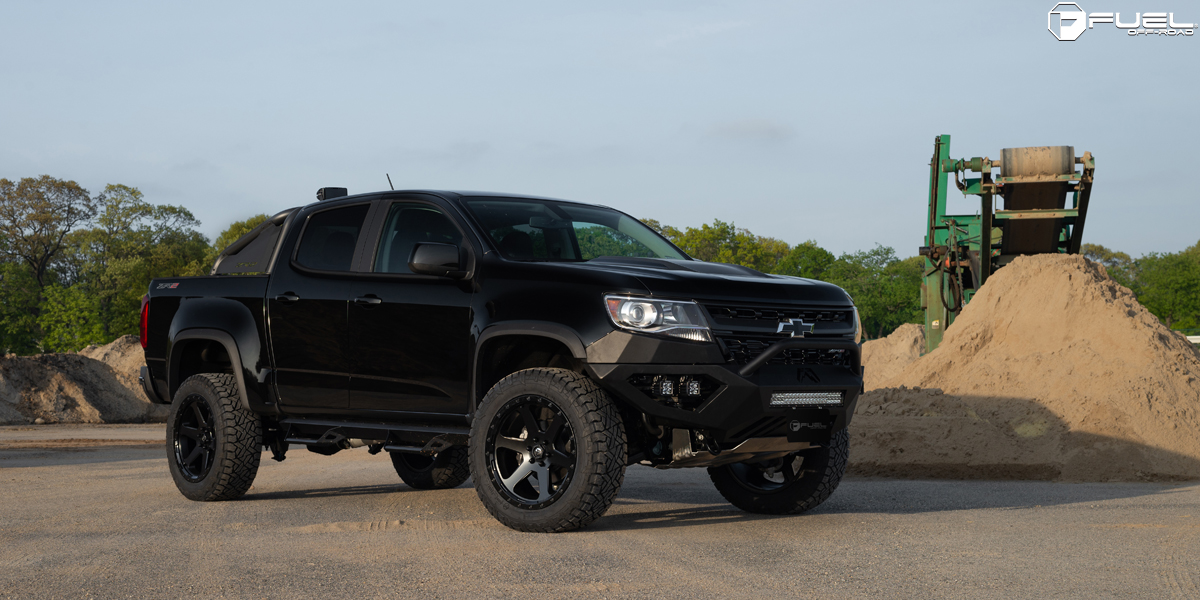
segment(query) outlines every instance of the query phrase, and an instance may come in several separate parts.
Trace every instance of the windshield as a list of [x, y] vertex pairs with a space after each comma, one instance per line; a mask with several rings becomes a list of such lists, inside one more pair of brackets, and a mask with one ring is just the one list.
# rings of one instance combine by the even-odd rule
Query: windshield
[[685, 255], [658, 234], [635, 219], [610, 209], [551, 201], [520, 198], [464, 197], [464, 204], [490, 237], [505, 258], [528, 261], [585, 261], [604, 256], [687, 259]]

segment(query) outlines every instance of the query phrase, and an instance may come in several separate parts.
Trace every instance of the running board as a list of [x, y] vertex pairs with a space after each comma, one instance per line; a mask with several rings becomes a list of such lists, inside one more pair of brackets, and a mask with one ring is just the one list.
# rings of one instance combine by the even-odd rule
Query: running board
[[455, 445], [467, 445], [469, 438], [470, 428], [446, 424], [409, 424], [316, 419], [288, 418], [279, 421], [279, 433], [287, 444], [307, 445], [311, 450], [315, 447], [327, 447], [332, 454], [338, 450], [367, 445], [372, 446], [372, 453], [384, 450], [391, 452], [407, 452], [433, 455]]
[[468, 427], [445, 424], [410, 424], [314, 419], [288, 418], [279, 421], [280, 429], [289, 432], [288, 438], [296, 433], [307, 434], [316, 434], [319, 438], [330, 432], [335, 432], [346, 438], [386, 440], [393, 434], [409, 434], [437, 436], [444, 435], [469, 436], [470, 431]]

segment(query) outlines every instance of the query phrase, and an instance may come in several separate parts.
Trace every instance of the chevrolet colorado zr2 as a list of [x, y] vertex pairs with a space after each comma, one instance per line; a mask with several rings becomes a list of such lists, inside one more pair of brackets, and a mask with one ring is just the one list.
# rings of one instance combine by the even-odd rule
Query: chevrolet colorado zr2
[[470, 477], [483, 506], [499, 521], [516, 530], [552, 532], [580, 528], [599, 518], [615, 500], [627, 466], [638, 464], [660, 469], [705, 467], [722, 497], [745, 511], [769, 514], [799, 513], [817, 506], [835, 490], [847, 465], [847, 426], [862, 388], [859, 316], [843, 289], [823, 282], [762, 273], [742, 266], [696, 261], [639, 220], [611, 208], [539, 197], [471, 192], [393, 191], [347, 196], [343, 188], [323, 188], [316, 203], [278, 213], [225, 249], [209, 276], [154, 279], [141, 314], [142, 386], [152, 401], [171, 405], [166, 442], [171, 476], [184, 496], [201, 502], [239, 498], [251, 487], [264, 452], [281, 461], [292, 447], [327, 455], [355, 448], [388, 455], [403, 482], [419, 489], [455, 488]]

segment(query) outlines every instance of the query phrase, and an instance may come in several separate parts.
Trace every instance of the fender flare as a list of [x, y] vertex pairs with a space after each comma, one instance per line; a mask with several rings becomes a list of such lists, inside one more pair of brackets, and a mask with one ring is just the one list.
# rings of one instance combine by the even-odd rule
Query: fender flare
[[586, 362], [587, 358], [585, 347], [578, 333], [572, 328], [556, 323], [528, 320], [498, 322], [485, 328], [477, 338], [472, 362], [470, 411], [473, 415], [477, 401], [480, 397], [478, 386], [481, 350], [488, 341], [495, 337], [508, 336], [544, 337], [558, 341], [567, 347], [574, 358]]
[[222, 330], [207, 328], [194, 328], [181, 331], [171, 340], [171, 351], [169, 356], [168, 383], [168, 388], [175, 391], [181, 383], [178, 379], [179, 368], [182, 355], [174, 351], [179, 342], [187, 340], [200, 340], [213, 341], [221, 344], [225, 349], [230, 359], [238, 387], [239, 398], [243, 408], [247, 410], [251, 410], [245, 383], [240, 353], [236, 342], [232, 335]]
[[478, 349], [491, 338], [506, 335], [521, 335], [547, 337], [563, 343], [571, 352], [574, 358], [583, 359], [587, 357], [585, 347], [576, 331], [569, 327], [559, 324], [547, 322], [528, 320], [521, 321], [507, 321], [491, 325], [484, 329], [477, 340], [476, 347]]

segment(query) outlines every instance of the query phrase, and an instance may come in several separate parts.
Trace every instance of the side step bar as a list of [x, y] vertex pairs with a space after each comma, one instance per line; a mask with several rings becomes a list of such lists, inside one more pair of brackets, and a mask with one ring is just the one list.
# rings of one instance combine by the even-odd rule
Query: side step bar
[[336, 431], [346, 438], [373, 439], [386, 440], [392, 433], [411, 434], [456, 435], [469, 436], [469, 427], [449, 424], [408, 424], [373, 422], [361, 422], [334, 420], [320, 420], [293, 418], [279, 420], [281, 429], [298, 433], [316, 433], [321, 436], [328, 432]]
[[446, 424], [414, 424], [344, 421], [340, 420], [289, 418], [279, 421], [279, 427], [271, 446], [277, 460], [281, 460], [288, 444], [306, 445], [314, 452], [329, 455], [343, 449], [368, 446], [372, 454], [381, 451], [415, 453], [433, 456], [455, 445], [467, 445], [469, 438], [469, 427]]

